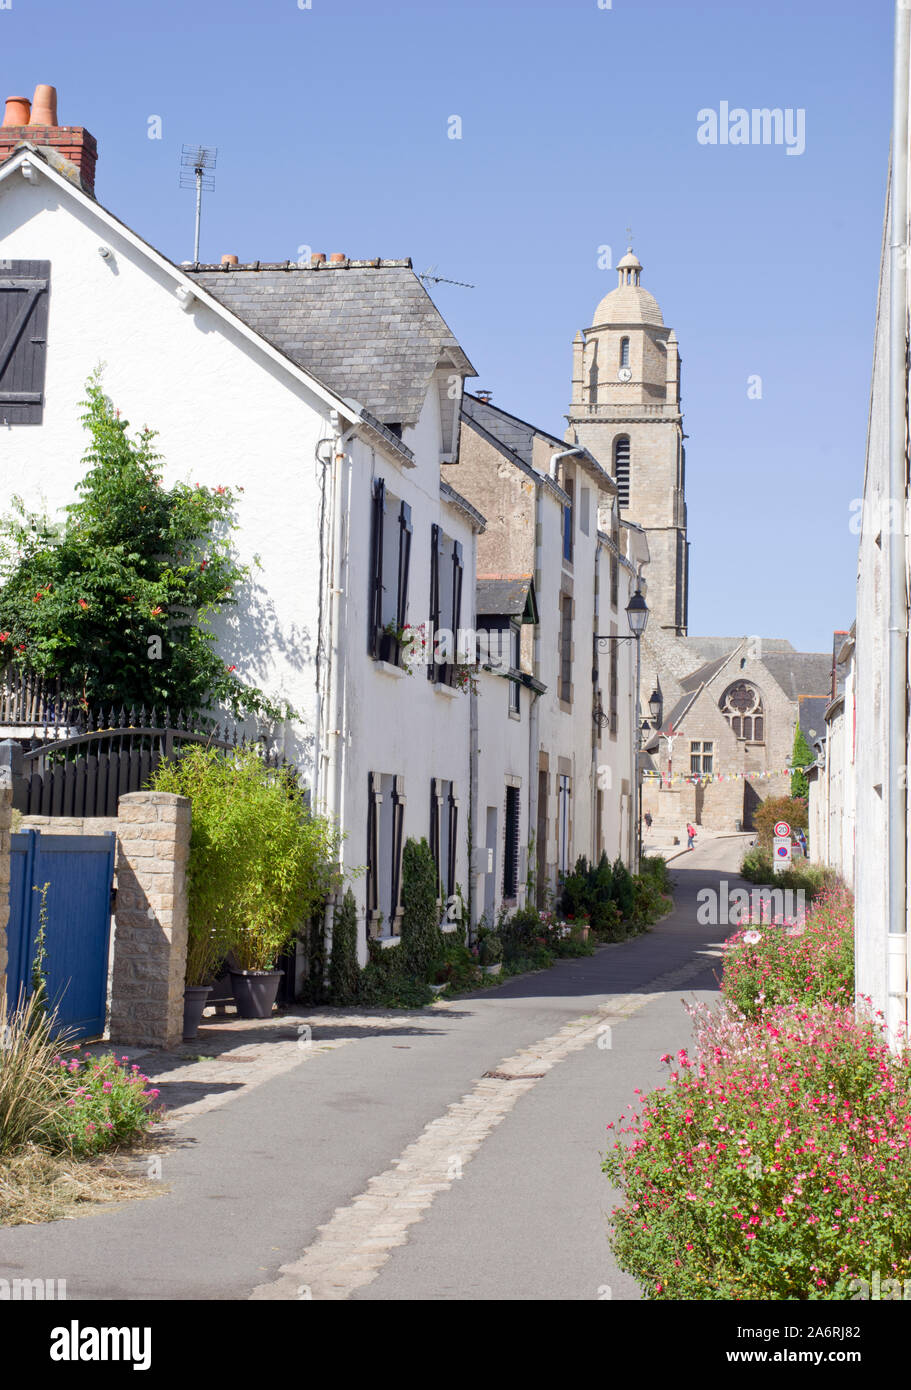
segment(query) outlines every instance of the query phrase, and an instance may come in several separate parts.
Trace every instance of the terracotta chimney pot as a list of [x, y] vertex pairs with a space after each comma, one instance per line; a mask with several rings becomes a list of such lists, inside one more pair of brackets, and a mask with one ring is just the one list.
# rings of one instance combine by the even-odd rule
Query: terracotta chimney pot
[[3, 127], [14, 126], [24, 126], [29, 123], [30, 111], [30, 102], [26, 97], [12, 96], [6, 99], [5, 113], [3, 123]]
[[326, 262], [326, 257], [324, 253], [312, 253], [310, 259], [310, 265], [320, 265]]
[[45, 84], [40, 84], [36, 86], [32, 104], [29, 125], [38, 125], [52, 127], [57, 127], [58, 123], [57, 112], [57, 92], [55, 87]]
[[348, 259], [345, 253], [332, 253], [330, 257], [330, 263], [344, 263]]
[[237, 255], [231, 254], [224, 254], [221, 258], [221, 265], [238, 265], [238, 259]]

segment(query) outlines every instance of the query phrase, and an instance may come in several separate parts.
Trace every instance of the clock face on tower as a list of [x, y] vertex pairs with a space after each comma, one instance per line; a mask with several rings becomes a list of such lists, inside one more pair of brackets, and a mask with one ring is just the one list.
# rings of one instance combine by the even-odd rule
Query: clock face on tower
[[621, 367], [618, 372], [618, 379], [623, 382], [627, 382], [631, 380], [632, 373], [630, 367]]

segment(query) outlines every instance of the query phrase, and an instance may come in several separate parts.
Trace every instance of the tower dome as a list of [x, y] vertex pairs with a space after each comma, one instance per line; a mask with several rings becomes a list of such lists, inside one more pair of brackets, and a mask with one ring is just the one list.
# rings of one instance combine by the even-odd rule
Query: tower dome
[[640, 285], [642, 265], [630, 246], [626, 254], [618, 263], [618, 287], [603, 298], [596, 309], [592, 327], [640, 323], [663, 327], [663, 318], [659, 305], [653, 296]]

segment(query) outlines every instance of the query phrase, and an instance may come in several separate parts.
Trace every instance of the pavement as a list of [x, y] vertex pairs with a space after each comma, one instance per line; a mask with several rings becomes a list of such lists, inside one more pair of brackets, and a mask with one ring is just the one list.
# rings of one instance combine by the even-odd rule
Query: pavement
[[599, 1166], [609, 1141], [605, 1127], [642, 1091], [667, 1080], [659, 1056], [688, 1044], [692, 1033], [682, 1000], [715, 998], [724, 928], [696, 923], [696, 893], [736, 874], [746, 837], [704, 837], [673, 866], [676, 910], [650, 932], [539, 973], [508, 979], [499, 987], [416, 1011], [294, 1010], [260, 1024], [210, 1018], [196, 1042], [171, 1055], [144, 1053], [138, 1060], [169, 1105], [166, 1142], [147, 1159], [156, 1197], [91, 1209], [78, 1219], [0, 1230], [0, 1278], [65, 1278], [70, 1299], [447, 1300], [638, 1299], [640, 1290], [612, 1262], [606, 1237], [614, 1195]]

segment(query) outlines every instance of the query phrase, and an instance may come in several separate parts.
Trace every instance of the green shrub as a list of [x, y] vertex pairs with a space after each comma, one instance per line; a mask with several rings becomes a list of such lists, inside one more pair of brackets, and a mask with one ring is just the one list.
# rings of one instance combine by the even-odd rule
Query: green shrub
[[442, 954], [442, 936], [439, 923], [438, 886], [436, 865], [426, 839], [409, 839], [404, 846], [402, 866], [402, 904], [403, 910], [400, 948], [406, 969], [418, 979], [426, 979], [432, 966]]
[[745, 923], [725, 944], [721, 990], [726, 999], [748, 1018], [781, 1004], [811, 1005], [823, 1001], [848, 1007], [854, 1001], [854, 957], [853, 902], [850, 892], [844, 887], [825, 890], [804, 915], [799, 913], [795, 921], [781, 924]]
[[500, 936], [497, 932], [488, 930], [483, 932], [479, 935], [478, 948], [478, 958], [481, 966], [489, 966], [501, 962], [503, 958], [503, 944]]
[[336, 905], [333, 916], [332, 945], [329, 966], [329, 1001], [335, 1005], [346, 1005], [354, 1003], [357, 999], [360, 972], [357, 949], [357, 906], [352, 890], [348, 888], [340, 904]]
[[453, 933], [444, 933], [443, 954], [438, 964], [434, 978], [434, 984], [447, 984], [453, 992], [478, 988], [483, 978], [480, 973], [477, 960], [468, 947]]
[[154, 1106], [160, 1091], [148, 1086], [148, 1077], [125, 1057], [119, 1059], [111, 1053], [99, 1055], [86, 1054], [80, 1059], [57, 1058], [64, 1081], [61, 1102], [52, 1113], [44, 1138], [46, 1145], [54, 1151], [65, 1151], [77, 1155], [93, 1154], [135, 1140], [159, 1119], [160, 1107]]
[[671, 907], [671, 900], [664, 896], [654, 879], [650, 877], [635, 876], [632, 881], [633, 887], [633, 906], [630, 915], [630, 923], [634, 928], [641, 930], [657, 922]]
[[672, 885], [669, 871], [665, 859], [661, 856], [642, 856], [639, 868], [639, 876], [653, 882], [660, 893], [666, 894], [670, 893]]
[[795, 1005], [774, 1009], [756, 1023], [696, 1008], [699, 1027], [695, 1061], [682, 1050], [668, 1085], [640, 1099], [620, 1124], [618, 1140], [602, 1167], [624, 1198], [613, 1214], [612, 1248], [621, 1267], [638, 1281], [646, 1298], [665, 1300], [848, 1300], [873, 1270], [900, 1280], [911, 1277], [911, 1164], [907, 1161], [911, 1121], [911, 1051], [892, 1053], [875, 1023], [855, 1021], [853, 1010], [824, 1002], [809, 1010]]
[[269, 970], [336, 881], [332, 865], [338, 849], [338, 834], [326, 818], [311, 815], [291, 770], [270, 768], [256, 749], [237, 750], [229, 756], [195, 745], [184, 750], [178, 759], [161, 764], [150, 781], [154, 789], [189, 797], [192, 804], [189, 866], [189, 928], [187, 984], [207, 984], [216, 965], [232, 950], [238, 969]]
[[384, 948], [379, 941], [369, 940], [368, 945], [368, 962], [360, 974], [358, 985], [358, 1002], [364, 1006], [384, 1008], [421, 1008], [433, 1000], [433, 992], [425, 979], [415, 976], [402, 952], [401, 944]]
[[622, 921], [628, 921], [632, 915], [634, 904], [633, 882], [631, 874], [618, 856], [614, 863], [612, 870], [612, 899], [620, 912]]
[[790, 868], [779, 871], [773, 861], [770, 854], [758, 846], [753, 846], [743, 857], [740, 872], [742, 877], [753, 883], [803, 891], [810, 902], [828, 888], [835, 888], [838, 884], [838, 876], [834, 869], [824, 865], [813, 864], [801, 859], [793, 860]]
[[758, 847], [764, 850], [770, 855], [773, 847], [774, 825], [779, 821], [786, 821], [794, 832], [801, 828], [806, 830], [808, 825], [808, 811], [806, 799], [796, 797], [778, 797], [765, 799], [754, 812], [753, 817]]

